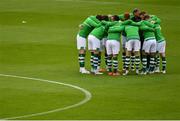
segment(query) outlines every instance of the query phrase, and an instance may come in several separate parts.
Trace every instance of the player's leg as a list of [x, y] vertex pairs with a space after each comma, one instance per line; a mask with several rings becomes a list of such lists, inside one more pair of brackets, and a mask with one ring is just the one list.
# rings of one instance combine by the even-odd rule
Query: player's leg
[[132, 51], [131, 56], [131, 71], [134, 71], [135, 69], [135, 55], [134, 51]]
[[132, 40], [128, 40], [130, 41], [126, 42], [126, 51], [127, 49], [126, 54], [126, 58], [125, 67], [126, 65], [125, 72], [124, 71], [123, 75], [127, 75], [129, 73], [130, 59], [132, 52], [133, 46], [132, 48], [133, 43]]
[[154, 73], [155, 67], [155, 62], [156, 48], [156, 40], [148, 40], [151, 42], [150, 53], [150, 62], [149, 73], [152, 74]]
[[114, 54], [113, 57], [113, 76], [117, 76], [121, 74], [118, 72], [118, 54]]
[[94, 61], [94, 56], [93, 43], [93, 38], [90, 34], [88, 37], [88, 49], [91, 53], [90, 63], [91, 65], [91, 72], [94, 73], [94, 63], [93, 59]]
[[155, 63], [155, 54], [157, 53], [152, 53], [151, 51], [150, 58], [150, 62], [149, 69], [149, 73], [152, 74], [154, 73]]
[[126, 60], [125, 65], [126, 69], [125, 67], [125, 73], [124, 71], [123, 75], [127, 75], [129, 72], [130, 60], [131, 54], [132, 52], [127, 50], [126, 53]]
[[145, 51], [143, 49], [142, 54], [142, 70], [141, 74], [146, 75], [147, 73], [147, 55]]
[[126, 58], [126, 48], [123, 48], [122, 52], [123, 50], [122, 55], [122, 60], [123, 66], [122, 70], [125, 71], [126, 65], [125, 66]]
[[147, 72], [149, 70], [150, 66], [150, 54], [148, 54], [147, 57]]
[[165, 53], [161, 53], [160, 56], [161, 54], [162, 62], [162, 73], [165, 74], [166, 72], [166, 57]]
[[160, 72], [160, 56], [159, 51], [156, 56], [156, 72]]
[[93, 70], [94, 66], [93, 60], [94, 58], [94, 53], [91, 49], [90, 53], [91, 51], [91, 56], [90, 60], [91, 66], [91, 72], [94, 73], [94, 68]]
[[100, 40], [98, 39], [94, 36], [92, 36], [92, 49], [94, 52], [93, 65], [94, 69], [93, 67], [94, 73], [95, 75], [99, 74], [103, 74], [101, 73], [100, 73], [98, 68], [99, 64], [99, 59], [100, 55], [99, 57], [100, 53]]
[[148, 41], [144, 41], [142, 51], [142, 70], [141, 74], [144, 75], [148, 74], [147, 73], [147, 55], [149, 54], [150, 46], [150, 45]]
[[158, 73], [160, 72], [160, 56], [159, 52], [160, 46], [158, 42], [156, 48], [155, 62], [155, 72]]
[[126, 38], [123, 34], [122, 37], [122, 57], [123, 67], [123, 71], [125, 71], [125, 70], [126, 66], [125, 68], [126, 55]]
[[94, 70], [94, 74], [100, 74], [98, 69], [98, 65], [99, 55], [99, 50], [95, 50], [94, 52], [93, 65], [94, 69], [93, 67]]
[[134, 47], [133, 45], [135, 57], [136, 73], [137, 74], [139, 74], [140, 62], [140, 45], [141, 47], [140, 42], [139, 40], [135, 40], [134, 43]]
[[113, 57], [113, 76], [117, 76], [121, 74], [118, 72], [118, 57], [120, 50], [120, 42], [116, 40], [112, 40], [112, 45], [113, 43], [112, 47]]
[[162, 73], [165, 74], [166, 72], [166, 56], [165, 52], [166, 46], [166, 42], [164, 41], [162, 42], [161, 43], [161, 47], [159, 51], [160, 53], [160, 55], [162, 59]]
[[112, 56], [114, 55], [111, 54], [109, 55], [108, 56], [107, 64], [108, 66], [108, 75], [112, 76], [113, 75], [112, 64]]
[[[103, 50], [105, 50], [105, 38], [103, 38], [100, 42], [100, 50], [99, 57], [98, 66], [99, 72], [105, 72], [107, 70], [103, 68], [101, 68], [101, 61], [102, 63], [101, 59], [102, 61], [102, 56]], [[105, 53], [106, 53], [107, 52], [105, 52]]]
[[107, 72], [108, 67], [107, 63], [108, 57], [107, 51], [105, 47], [105, 56], [104, 54], [105, 58], [104, 56], [105, 62], [106, 70]]
[[106, 44], [106, 48], [107, 56], [108, 57], [107, 60], [107, 67], [108, 75], [112, 76], [113, 75], [112, 68], [112, 53], [113, 55], [112, 50], [112, 40], [107, 40]]
[[79, 68], [80, 73], [85, 74], [89, 74], [90, 72], [85, 69], [85, 61], [86, 47], [86, 38], [80, 37], [82, 36], [77, 35], [77, 48], [79, 51], [79, 55], [78, 60], [79, 58], [79, 62], [80, 70]]
[[108, 57], [106, 48], [106, 44], [107, 38], [103, 38], [103, 42], [104, 54], [105, 67], [107, 69], [104, 71], [107, 71], [108, 66], [107, 65], [107, 61]]

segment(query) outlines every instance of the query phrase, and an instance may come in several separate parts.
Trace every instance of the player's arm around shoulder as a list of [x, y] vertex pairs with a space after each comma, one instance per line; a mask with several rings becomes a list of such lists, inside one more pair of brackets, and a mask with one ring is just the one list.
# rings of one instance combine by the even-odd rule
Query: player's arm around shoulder
[[131, 21], [133, 22], [129, 25], [136, 26], [141, 26], [142, 22], [143, 21], [137, 22]]
[[152, 27], [150, 27], [144, 24], [140, 24], [142, 25], [138, 28], [141, 30], [144, 31], [150, 31], [154, 32], [156, 30]]

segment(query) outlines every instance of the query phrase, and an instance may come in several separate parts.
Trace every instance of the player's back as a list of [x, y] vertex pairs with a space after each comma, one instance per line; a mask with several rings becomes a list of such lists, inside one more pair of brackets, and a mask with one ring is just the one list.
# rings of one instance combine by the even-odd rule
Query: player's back
[[139, 34], [139, 27], [138, 26], [126, 25], [125, 28], [125, 32], [128, 40], [131, 39], [140, 39]]

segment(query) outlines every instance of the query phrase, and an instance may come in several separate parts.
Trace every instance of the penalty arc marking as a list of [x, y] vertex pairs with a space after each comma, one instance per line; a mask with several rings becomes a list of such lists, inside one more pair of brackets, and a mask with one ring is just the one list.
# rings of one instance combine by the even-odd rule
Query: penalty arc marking
[[34, 80], [43, 82], [50, 83], [54, 84], [67, 86], [75, 89], [79, 90], [84, 93], [85, 97], [83, 100], [75, 104], [61, 108], [58, 108], [56, 109], [43, 112], [36, 113], [24, 115], [21, 116], [9, 117], [1, 119], [0, 120], [10, 120], [15, 119], [26, 118], [31, 117], [44, 115], [48, 114], [62, 111], [77, 107], [84, 104], [90, 100], [92, 96], [92, 94], [88, 91], [85, 89], [81, 88], [81, 87], [70, 84], [60, 82], [49, 80], [44, 79], [36, 78], [27, 77], [14, 75], [0, 74], [0, 76], [7, 77], [17, 78], [21, 79]]

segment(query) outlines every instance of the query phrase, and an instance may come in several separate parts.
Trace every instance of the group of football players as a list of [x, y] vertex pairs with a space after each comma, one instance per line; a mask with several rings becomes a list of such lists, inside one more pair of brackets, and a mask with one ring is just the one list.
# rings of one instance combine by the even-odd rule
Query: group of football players
[[[118, 59], [120, 52], [120, 47], [122, 47], [121, 51], [122, 59], [122, 75], [128, 75], [130, 71], [134, 71], [138, 74], [146, 75], [147, 74], [160, 73], [166, 74], [166, 57], [165, 53], [166, 43], [165, 39], [161, 31], [161, 21], [156, 15], [151, 15], [144, 11], [140, 11], [139, 9], [135, 8], [131, 13], [127, 12], [123, 14], [119, 15], [104, 15], [88, 16], [83, 23], [79, 25], [79, 31], [77, 35], [77, 47], [79, 51], [79, 57], [80, 73], [85, 74], [89, 74], [91, 73], [96, 75], [104, 73], [101, 72], [107, 71], [109, 76], [117, 76], [121, 74], [121, 72], [119, 69], [119, 63]], [[91, 65], [91, 69], [89, 72], [85, 67], [86, 43], [88, 43], [88, 50], [90, 51], [91, 55], [90, 61]], [[101, 61], [101, 57], [102, 51], [105, 51], [104, 59], [106, 65], [106, 69], [100, 69]], [[162, 66], [160, 70], [160, 65]]]

